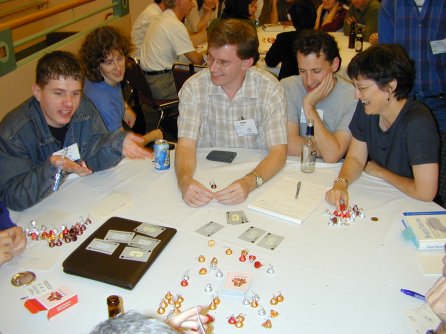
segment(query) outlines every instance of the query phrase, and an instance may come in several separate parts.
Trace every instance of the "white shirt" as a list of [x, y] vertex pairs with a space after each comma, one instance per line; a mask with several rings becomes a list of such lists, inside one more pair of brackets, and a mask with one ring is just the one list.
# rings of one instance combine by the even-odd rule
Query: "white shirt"
[[147, 31], [153, 19], [157, 16], [163, 12], [157, 3], [152, 3], [145, 8], [140, 14], [137, 18], [132, 28], [131, 35], [133, 42], [135, 45], [136, 49], [133, 55], [139, 59], [141, 58], [141, 49], [146, 31]]
[[141, 51], [141, 67], [147, 71], [158, 71], [171, 68], [174, 62], [178, 61], [178, 57], [183, 54], [196, 51], [184, 24], [180, 21], [172, 10], [168, 9], [161, 14], [155, 17], [145, 35]]

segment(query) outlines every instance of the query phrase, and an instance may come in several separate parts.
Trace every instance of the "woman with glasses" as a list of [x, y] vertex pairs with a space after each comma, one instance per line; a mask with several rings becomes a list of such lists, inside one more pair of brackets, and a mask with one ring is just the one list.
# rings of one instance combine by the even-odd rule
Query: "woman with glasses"
[[340, 208], [341, 204], [348, 206], [348, 186], [361, 175], [362, 171], [384, 180], [409, 196], [419, 200], [432, 201], [437, 192], [438, 182], [438, 165], [439, 139], [436, 124], [427, 107], [409, 97], [415, 78], [414, 64], [402, 46], [395, 44], [372, 47], [356, 55], [348, 66], [347, 72], [355, 87], [355, 94], [359, 100], [356, 110], [349, 127], [353, 136], [347, 155], [337, 178], [334, 182], [333, 188], [326, 193], [326, 201]]
[[[100, 114], [108, 130], [111, 132], [122, 128], [122, 120], [131, 128], [133, 127], [136, 119], [136, 115], [124, 101], [120, 84], [124, 77], [125, 72], [126, 58], [132, 51], [133, 45], [128, 37], [124, 35], [116, 28], [109, 26], [104, 26], [94, 30], [88, 35], [83, 43], [79, 52], [83, 69], [85, 73], [86, 78], [83, 90], [84, 94], [91, 100]], [[158, 129], [144, 135], [145, 144], [155, 140], [162, 138], [162, 132]]]

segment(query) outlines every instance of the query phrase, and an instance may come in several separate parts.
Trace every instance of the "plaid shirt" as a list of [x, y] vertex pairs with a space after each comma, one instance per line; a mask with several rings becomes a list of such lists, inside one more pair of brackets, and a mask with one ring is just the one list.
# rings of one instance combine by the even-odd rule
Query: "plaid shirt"
[[[178, 137], [187, 137], [198, 141], [197, 147], [235, 147], [256, 149], [269, 148], [275, 145], [287, 143], [287, 122], [285, 93], [277, 80], [268, 72], [251, 67], [247, 72], [243, 83], [233, 100], [229, 100], [222, 87], [212, 85], [209, 69], [202, 70], [187, 81], [179, 93], [179, 100]], [[241, 120], [249, 120], [253, 119], [259, 134], [247, 136], [238, 136], [235, 127], [234, 122]]]
[[443, 40], [446, 44], [446, 1], [442, 0], [425, 0], [424, 4], [420, 13], [413, 0], [383, 0], [379, 18], [379, 43], [398, 43], [404, 46], [411, 58], [415, 61], [416, 71], [416, 76], [414, 92], [425, 96], [436, 95], [440, 93], [446, 94], [446, 52], [441, 53], [434, 55], [431, 48], [430, 42]]

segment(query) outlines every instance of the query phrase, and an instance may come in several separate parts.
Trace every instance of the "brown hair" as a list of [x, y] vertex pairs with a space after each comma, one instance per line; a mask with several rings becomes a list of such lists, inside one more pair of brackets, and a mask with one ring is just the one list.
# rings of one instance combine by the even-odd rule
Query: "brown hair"
[[237, 49], [237, 55], [240, 59], [245, 60], [251, 58], [254, 60], [253, 64], [254, 66], [259, 59], [259, 42], [256, 29], [253, 25], [243, 20], [235, 19], [226, 19], [228, 20], [223, 20], [209, 32], [208, 41], [208, 48], [212, 47], [219, 48], [225, 45], [235, 45]]
[[39, 60], [36, 67], [36, 84], [42, 88], [47, 85], [49, 81], [53, 79], [56, 80], [61, 77], [66, 78], [72, 78], [79, 81], [83, 84], [84, 78], [78, 59], [71, 53], [64, 51], [53, 51], [53, 52], [46, 54], [42, 57]]

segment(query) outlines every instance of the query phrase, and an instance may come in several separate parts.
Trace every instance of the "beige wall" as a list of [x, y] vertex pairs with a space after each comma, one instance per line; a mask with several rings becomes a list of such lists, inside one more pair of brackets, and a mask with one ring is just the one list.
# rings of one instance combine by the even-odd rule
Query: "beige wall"
[[[6, 113], [15, 108], [32, 95], [31, 89], [35, 76], [35, 67], [41, 54], [35, 57], [31, 60], [24, 60], [18, 63], [18, 68], [12, 72], [0, 77], [0, 119], [2, 119]], [[108, 11], [97, 15], [73, 26], [69, 29], [65, 28], [64, 31], [76, 31], [81, 30], [81, 32], [73, 36], [69, 39], [54, 45], [47, 49], [46, 52], [58, 49], [70, 51], [76, 53], [80, 46], [85, 36], [91, 29], [104, 22], [105, 14], [113, 10]], [[122, 18], [113, 18], [109, 19], [112, 25], [119, 27], [128, 33], [130, 33], [132, 25], [137, 16], [149, 3], [153, 2], [153, 0], [130, 0], [130, 15]], [[82, 15], [86, 12], [91, 11], [93, 7], [99, 8], [105, 4], [109, 4], [112, 0], [96, 0], [90, 7], [84, 6], [74, 15]], [[73, 13], [66, 13], [59, 16], [59, 20], [67, 20], [72, 18]], [[51, 1], [52, 5], [66, 1], [58, 0], [60, 1]], [[52, 24], [57, 24], [61, 22], [52, 18]], [[37, 32], [34, 27], [32, 30], [28, 30], [28, 34]], [[16, 1], [24, 3], [28, 1]]]

